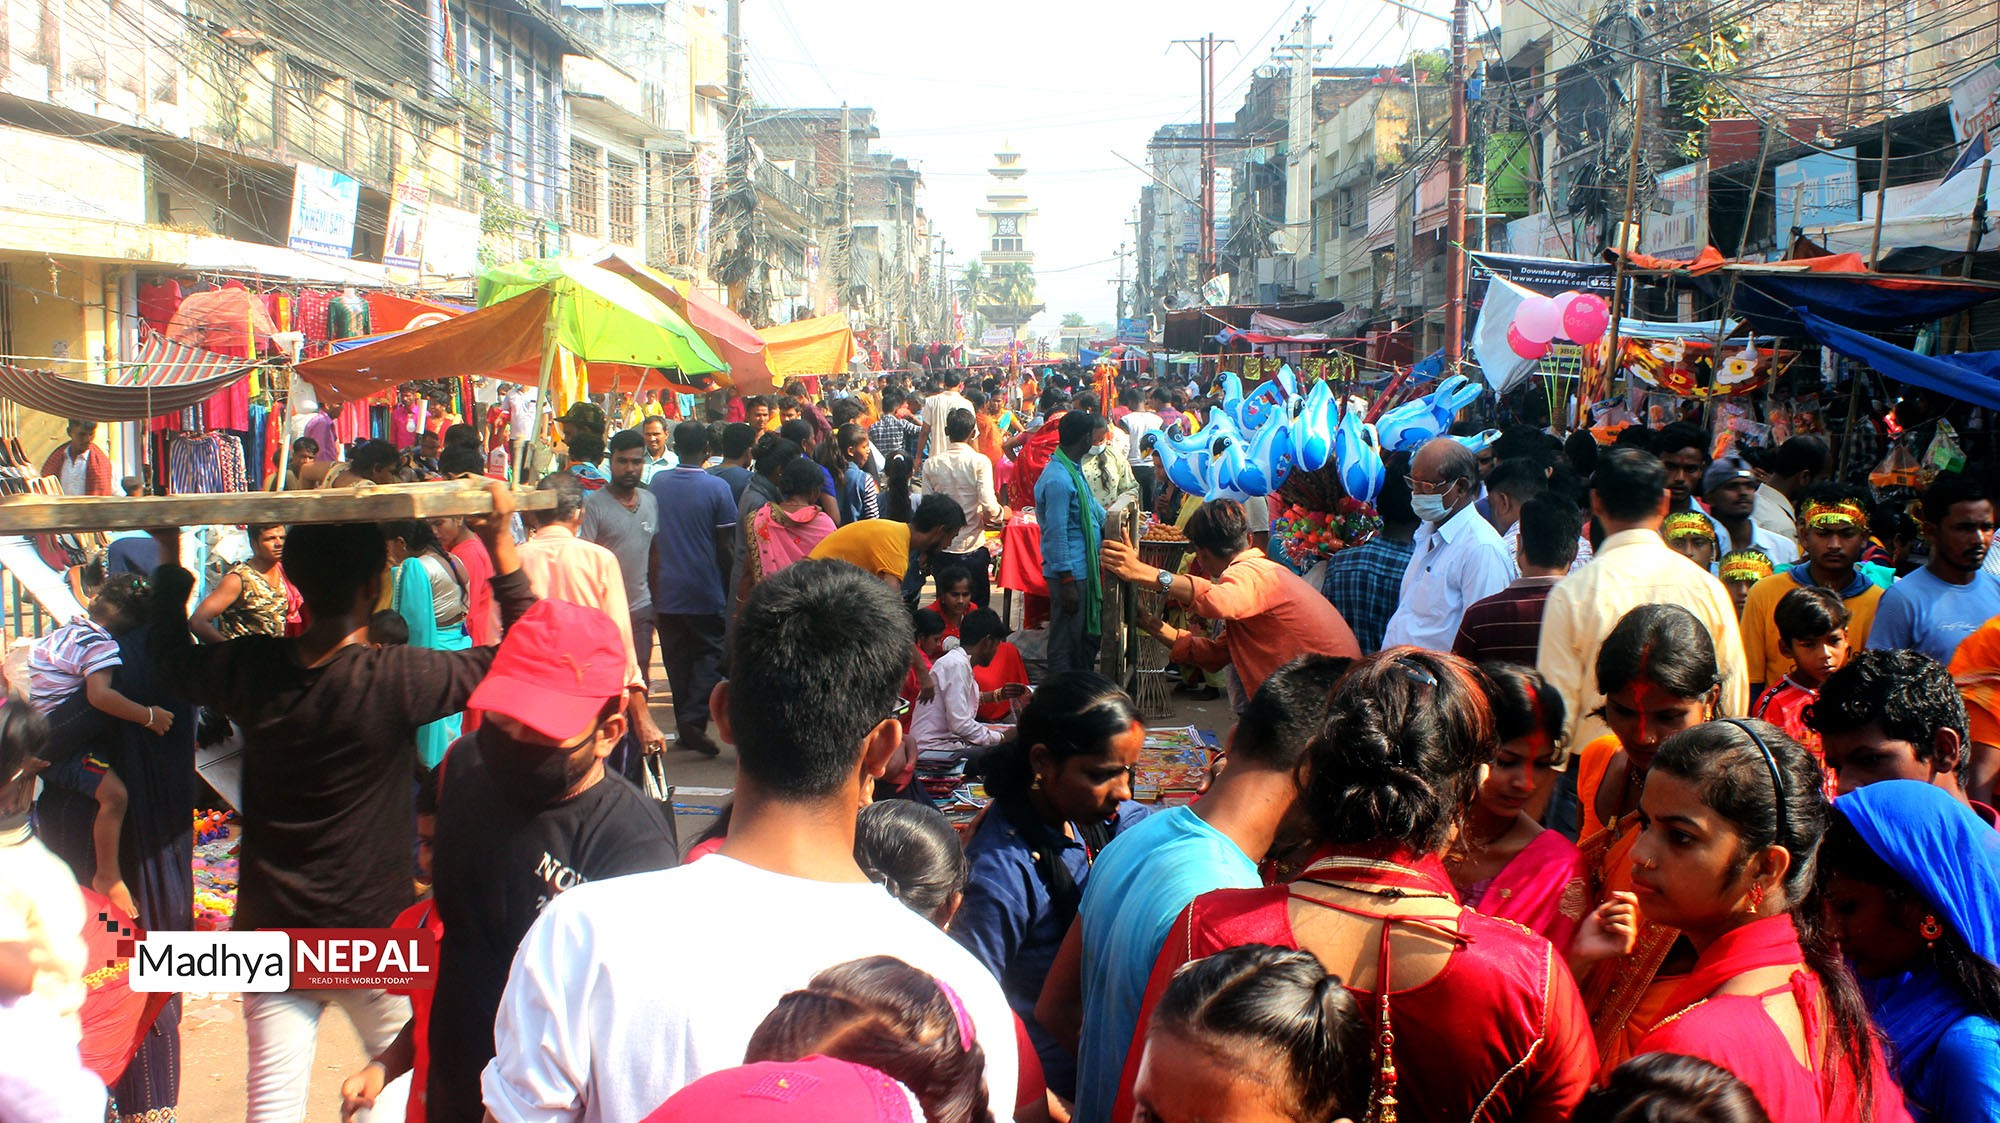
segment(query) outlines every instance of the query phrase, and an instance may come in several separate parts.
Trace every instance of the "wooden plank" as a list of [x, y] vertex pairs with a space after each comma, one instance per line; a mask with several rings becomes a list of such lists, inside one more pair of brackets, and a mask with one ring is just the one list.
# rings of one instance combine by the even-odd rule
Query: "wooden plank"
[[[492, 499], [480, 481], [461, 480], [377, 486], [363, 483], [350, 488], [279, 492], [255, 492], [179, 496], [95, 497], [16, 495], [0, 497], [0, 535], [125, 530], [206, 525], [279, 524], [364, 522], [490, 513]], [[513, 504], [518, 511], [553, 507], [555, 493], [516, 489]]]

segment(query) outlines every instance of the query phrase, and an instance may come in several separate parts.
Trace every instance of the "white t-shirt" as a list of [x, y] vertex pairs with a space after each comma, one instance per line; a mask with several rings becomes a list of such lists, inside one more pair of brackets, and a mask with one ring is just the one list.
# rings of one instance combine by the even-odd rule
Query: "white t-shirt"
[[24, 1011], [31, 1006], [51, 1024], [66, 1027], [68, 1047], [75, 1048], [80, 1032], [78, 1013], [86, 991], [82, 980], [88, 953], [83, 938], [84, 904], [70, 869], [22, 825], [0, 831], [0, 941], [27, 943], [37, 967], [30, 994], [8, 1005]]
[[1143, 439], [1148, 433], [1160, 431], [1162, 424], [1160, 417], [1149, 410], [1135, 410], [1125, 415], [1119, 423], [1130, 436], [1129, 462], [1135, 465], [1151, 463], [1150, 452], [1142, 448]]
[[929, 427], [929, 439], [927, 455], [935, 456], [945, 451], [949, 444], [946, 433], [946, 422], [950, 413], [960, 409], [971, 410], [971, 402], [955, 390], [945, 390], [925, 400], [921, 415], [921, 422]]
[[509, 412], [510, 436], [511, 440], [527, 440], [534, 436], [537, 417], [535, 393], [524, 388], [517, 388], [506, 395], [503, 401]]
[[716, 854], [679, 868], [590, 882], [563, 893], [544, 908], [517, 951], [495, 1023], [496, 1056], [481, 1076], [485, 1106], [500, 1123], [582, 1120], [586, 1123], [625, 1123], [645, 1117], [670, 1095], [705, 1074], [742, 1064], [750, 1036], [785, 994], [804, 987], [819, 970], [859, 958], [890, 954], [944, 979], [962, 997], [985, 1053], [987, 1086], [995, 1120], [1011, 1119], [1018, 1071], [1013, 1016], [994, 976], [959, 944], [871, 883], [826, 883], [777, 874]]

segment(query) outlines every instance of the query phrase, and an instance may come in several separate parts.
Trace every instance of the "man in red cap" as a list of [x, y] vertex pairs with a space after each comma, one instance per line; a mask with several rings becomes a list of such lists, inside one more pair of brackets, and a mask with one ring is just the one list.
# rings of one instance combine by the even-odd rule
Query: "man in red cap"
[[678, 853], [661, 807], [604, 764], [626, 732], [624, 707], [629, 656], [621, 633], [606, 612], [556, 599], [539, 600], [506, 634], [489, 671], [466, 704], [481, 717], [478, 730], [455, 743], [441, 763], [433, 873], [436, 905], [445, 928], [429, 1030], [428, 1120], [481, 1120], [480, 1072], [493, 1055], [493, 1023], [517, 946], [545, 903], [582, 882], [675, 866]]

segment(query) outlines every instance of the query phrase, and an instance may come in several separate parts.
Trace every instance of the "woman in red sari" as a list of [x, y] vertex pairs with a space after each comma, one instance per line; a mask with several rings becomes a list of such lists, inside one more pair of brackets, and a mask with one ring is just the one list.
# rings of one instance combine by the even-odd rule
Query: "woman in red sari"
[[1576, 928], [1591, 907], [1582, 860], [1576, 846], [1560, 833], [1545, 828], [1525, 811], [1539, 778], [1547, 775], [1559, 753], [1566, 718], [1563, 700], [1535, 670], [1514, 664], [1495, 662], [1481, 666], [1500, 741], [1490, 769], [1444, 862], [1463, 904], [1490, 916], [1513, 920], [1549, 939], [1559, 951], [1567, 951]]
[[1905, 1123], [1910, 1119], [1872, 1031], [1866, 1006], [1818, 902], [1808, 900], [1819, 844], [1830, 822], [1821, 769], [1810, 753], [1768, 723], [1728, 718], [1678, 734], [1659, 747], [1641, 802], [1633, 879], [1640, 908], [1649, 920], [1676, 928], [1697, 951], [1696, 963], [1668, 1000], [1666, 1015], [1636, 1049], [1701, 1057], [1726, 1067], [1748, 1085], [1774, 1123]]
[[[1289, 885], [1205, 893], [1184, 911], [1167, 937], [1148, 987], [1138, 1038], [1142, 1043], [1152, 1008], [1179, 966], [1229, 947], [1256, 942], [1310, 951], [1347, 984], [1377, 1033], [1372, 1118], [1409, 1120], [1505, 1120], [1544, 1123], [1566, 1120], [1586, 1090], [1596, 1059], [1580, 997], [1568, 972], [1546, 938], [1461, 906], [1441, 859], [1479, 787], [1479, 773], [1497, 746], [1493, 717], [1474, 667], [1448, 655], [1399, 646], [1355, 665], [1335, 689], [1322, 730], [1308, 749], [1303, 806], [1319, 843], [1319, 856]], [[1131, 1063], [1114, 1120], [1130, 1119]]]

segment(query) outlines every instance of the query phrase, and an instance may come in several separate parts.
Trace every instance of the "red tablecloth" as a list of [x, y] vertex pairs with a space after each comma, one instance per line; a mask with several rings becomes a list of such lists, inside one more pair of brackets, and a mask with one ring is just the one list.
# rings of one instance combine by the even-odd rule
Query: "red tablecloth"
[[1038, 522], [1017, 515], [1006, 523], [1002, 531], [1002, 552], [998, 568], [997, 585], [1043, 598], [1048, 595], [1043, 569], [1040, 526]]

